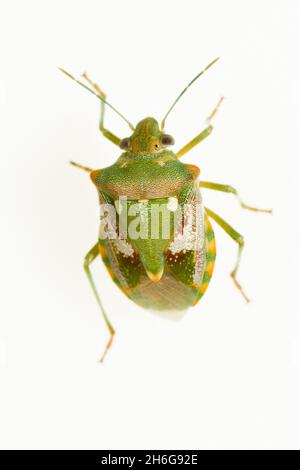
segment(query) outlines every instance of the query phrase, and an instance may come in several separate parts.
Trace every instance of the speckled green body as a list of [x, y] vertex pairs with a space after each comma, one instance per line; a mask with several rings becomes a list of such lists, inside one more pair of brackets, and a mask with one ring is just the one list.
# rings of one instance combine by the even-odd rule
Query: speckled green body
[[98, 188], [117, 199], [120, 195], [136, 200], [175, 196], [194, 180], [194, 175], [193, 171], [179, 160], [174, 153], [168, 150], [164, 150], [158, 154], [143, 154], [135, 155], [129, 152], [124, 152], [114, 164], [102, 170], [97, 175], [95, 181]]
[[[188, 249], [175, 243], [175, 234], [172, 230], [168, 239], [163, 238], [160, 227], [158, 239], [134, 240], [129, 238], [125, 241], [109, 239], [99, 239], [99, 250], [105, 264], [113, 280], [129, 298], [143, 307], [159, 310], [181, 310], [193, 305], [202, 297], [211, 277], [215, 256], [214, 234], [207, 217], [202, 211], [201, 218], [202, 222], [198, 228], [198, 234], [193, 246]], [[158, 133], [147, 130], [148, 140], [143, 139], [143, 144], [137, 147], [143, 150], [137, 151], [136, 139], [130, 150], [123, 153], [114, 164], [106, 168], [92, 172], [91, 177], [98, 190], [100, 202], [114, 204], [121, 197], [127, 197], [127, 207], [142, 200], [149, 213], [153, 205], [161, 203], [168, 204], [169, 199], [174, 197], [182, 209], [186, 203], [196, 208], [196, 204], [201, 207], [201, 197], [197, 179], [200, 170], [195, 166], [182, 163], [172, 151], [161, 148], [155, 153], [151, 147], [159, 137]], [[117, 231], [119, 228], [119, 218], [117, 218]]]
[[[59, 70], [98, 98], [101, 103], [99, 125], [99, 129], [103, 136], [124, 151], [114, 164], [106, 168], [98, 170], [73, 162], [71, 164], [88, 172], [98, 191], [101, 213], [104, 212], [105, 222], [101, 217], [99, 239], [89, 250], [84, 259], [84, 269], [110, 334], [110, 336], [100, 360], [102, 362], [111, 345], [115, 332], [102, 303], [98, 289], [89, 266], [100, 254], [113, 280], [130, 299], [142, 307], [157, 310], [183, 310], [197, 303], [207, 288], [212, 276], [216, 255], [215, 236], [209, 220], [214, 220], [238, 245], [238, 257], [230, 275], [247, 303], [249, 299], [236, 277], [244, 244], [244, 237], [221, 217], [213, 211], [202, 206], [199, 187], [234, 194], [242, 207], [251, 211], [272, 213], [272, 211], [249, 206], [242, 201], [236, 189], [231, 186], [207, 181], [198, 181], [200, 170], [195, 166], [182, 163], [179, 159], [210, 135], [213, 128], [211, 122], [225, 97], [221, 97], [207, 119], [207, 126], [174, 154], [167, 148], [175, 143], [174, 138], [164, 132], [166, 120], [175, 106], [193, 83], [218, 61], [217, 57], [194, 77], [175, 99], [164, 116], [159, 127], [157, 120], [150, 117], [144, 119], [135, 126], [117, 109], [107, 100], [104, 92], [84, 72], [83, 77], [85, 84], [63, 69]], [[129, 125], [132, 133], [129, 137], [120, 138], [104, 126], [104, 117], [106, 105]], [[128, 225], [137, 227], [135, 207], [141, 208], [139, 225], [143, 227], [136, 238], [136, 231], [127, 230]], [[185, 205], [192, 209], [192, 223], [186, 233], [182, 228], [188, 218]], [[172, 229], [166, 234], [162, 220], [172, 222]], [[126, 223], [126, 237], [123, 236], [124, 219]], [[147, 232], [147, 236], [140, 236], [143, 231]], [[160, 210], [158, 218], [156, 209]], [[156, 235], [152, 235], [152, 227]], [[151, 231], [148, 237], [149, 226]]]

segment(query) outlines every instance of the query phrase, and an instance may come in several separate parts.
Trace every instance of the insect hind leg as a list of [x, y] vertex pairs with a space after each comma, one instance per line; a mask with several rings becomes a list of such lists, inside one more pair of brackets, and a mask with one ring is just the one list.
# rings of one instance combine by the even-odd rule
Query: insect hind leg
[[100, 362], [103, 362], [106, 355], [112, 344], [115, 331], [108, 318], [102, 303], [97, 289], [90, 269], [90, 265], [99, 255], [99, 245], [97, 242], [89, 251], [86, 255], [84, 259], [84, 268], [91, 287], [93, 291], [102, 314], [110, 334], [110, 337], [107, 343], [103, 353], [100, 359]]
[[223, 219], [218, 215], [214, 212], [207, 208], [205, 208], [207, 215], [217, 223], [238, 245], [238, 253], [236, 262], [233, 269], [230, 274], [232, 278], [235, 285], [241, 293], [247, 303], [251, 302], [249, 298], [246, 294], [236, 277], [237, 272], [240, 264], [241, 258], [242, 253], [244, 248], [244, 240], [243, 236], [239, 233]]

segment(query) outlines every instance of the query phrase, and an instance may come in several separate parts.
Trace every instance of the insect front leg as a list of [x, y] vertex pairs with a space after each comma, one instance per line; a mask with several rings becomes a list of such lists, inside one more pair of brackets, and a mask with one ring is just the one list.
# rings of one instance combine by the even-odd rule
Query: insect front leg
[[219, 191], [232, 194], [237, 198], [239, 202], [241, 207], [245, 209], [257, 212], [261, 212], [273, 214], [271, 209], [261, 209], [250, 206], [244, 203], [236, 189], [229, 185], [220, 184], [211, 182], [201, 181], [200, 183], [200, 187], [203, 188]]
[[103, 316], [106, 324], [110, 333], [110, 337], [107, 343], [104, 351], [100, 359], [100, 362], [103, 362], [107, 352], [112, 344], [113, 338], [115, 331], [110, 322], [105, 311], [101, 301], [95, 284], [90, 269], [90, 265], [99, 255], [99, 246], [97, 242], [88, 252], [84, 259], [84, 269], [88, 278], [90, 284], [95, 296]]
[[187, 144], [176, 153], [176, 155], [179, 159], [181, 157], [197, 145], [207, 137], [210, 135], [214, 127], [210, 124], [212, 119], [213, 119], [217, 112], [224, 98], [225, 97], [221, 97], [216, 106], [210, 114], [208, 118], [207, 119], [208, 127], [206, 128], [199, 134]]
[[[99, 131], [109, 140], [118, 146], [120, 145], [121, 139], [104, 127], [105, 104], [105, 103], [101, 100], [100, 109]], [[93, 82], [89, 77], [86, 72], [82, 74], [82, 76], [92, 87], [99, 96], [100, 96], [104, 99], [106, 99], [106, 95], [100, 88], [97, 83]]]
[[240, 263], [242, 252], [244, 248], [244, 240], [243, 236], [239, 233], [230, 225], [223, 219], [214, 212], [207, 208], [205, 208], [207, 215], [217, 223], [238, 245], [238, 253], [236, 262], [234, 268], [230, 274], [236, 286], [239, 290], [243, 296], [247, 303], [251, 301], [250, 300], [244, 291], [241, 285], [236, 278], [236, 276]]

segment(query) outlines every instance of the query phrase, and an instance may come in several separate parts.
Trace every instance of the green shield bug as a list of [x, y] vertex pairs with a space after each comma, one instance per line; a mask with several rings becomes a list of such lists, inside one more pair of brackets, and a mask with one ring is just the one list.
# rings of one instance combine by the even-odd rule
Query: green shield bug
[[[236, 277], [244, 244], [243, 236], [216, 213], [202, 205], [200, 187], [232, 194], [236, 196], [242, 208], [250, 210], [271, 213], [271, 210], [258, 209], [244, 204], [236, 190], [229, 185], [197, 180], [200, 172], [199, 167], [182, 163], [180, 158], [211, 134], [213, 128], [211, 122], [223, 100], [223, 96], [209, 116], [207, 127], [181, 149], [175, 153], [168, 148], [174, 144], [174, 138], [164, 131], [166, 119], [178, 101], [191, 85], [219, 59], [215, 59], [196, 76], [177, 97], [162, 120], [161, 125], [152, 117], [145, 118], [134, 127], [119, 111], [106, 100], [106, 96], [96, 83], [92, 82], [87, 75], [83, 74], [84, 82], [78, 80], [64, 70], [60, 69], [65, 74], [97, 97], [101, 102], [99, 129], [106, 138], [123, 150], [116, 162], [107, 168], [96, 170], [71, 162], [75, 166], [88, 172], [98, 191], [101, 216], [99, 238], [84, 258], [84, 268], [110, 333], [110, 337], [100, 361], [102, 361], [111, 345], [115, 332], [100, 299], [99, 293], [90, 270], [91, 264], [100, 254], [113, 280], [127, 297], [142, 307], [157, 310], [183, 310], [196, 304], [204, 294], [212, 276], [216, 254], [214, 233], [210, 220], [215, 222], [238, 244], [238, 255], [231, 276], [235, 284], [247, 302], [249, 300]], [[132, 133], [128, 137], [121, 139], [104, 127], [104, 113], [107, 105], [122, 118], [130, 127]]]

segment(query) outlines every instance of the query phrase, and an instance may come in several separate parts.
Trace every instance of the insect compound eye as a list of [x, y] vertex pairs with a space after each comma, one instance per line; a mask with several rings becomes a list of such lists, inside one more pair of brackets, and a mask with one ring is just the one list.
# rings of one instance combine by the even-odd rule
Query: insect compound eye
[[120, 144], [120, 148], [124, 150], [127, 150], [129, 147], [130, 142], [129, 138], [125, 138], [121, 140]]
[[173, 137], [171, 135], [165, 134], [163, 135], [162, 136], [161, 141], [164, 146], [174, 145], [175, 142]]

